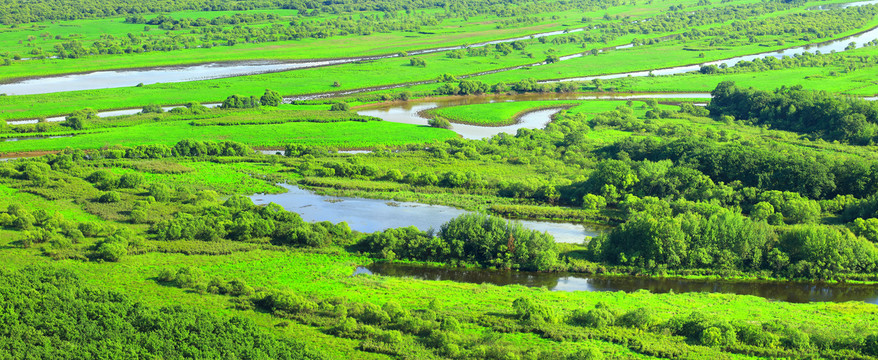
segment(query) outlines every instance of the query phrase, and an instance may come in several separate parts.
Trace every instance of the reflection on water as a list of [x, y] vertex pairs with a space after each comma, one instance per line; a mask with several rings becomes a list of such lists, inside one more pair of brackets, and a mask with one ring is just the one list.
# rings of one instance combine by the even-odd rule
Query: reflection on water
[[[469, 211], [446, 206], [363, 198], [324, 196], [290, 185], [280, 185], [289, 191], [282, 194], [259, 194], [251, 196], [255, 204], [262, 205], [273, 202], [292, 212], [298, 213], [305, 221], [314, 222], [318, 221], [347, 222], [351, 229], [366, 233], [401, 227], [415, 226], [424, 231], [431, 229], [438, 230], [442, 224]], [[521, 220], [520, 222], [524, 227], [553, 235], [556, 242], [581, 243], [588, 237], [596, 236], [599, 232], [579, 224]]]
[[[584, 96], [573, 94], [527, 94], [496, 96], [472, 96], [422, 101], [411, 101], [403, 103], [393, 103], [370, 107], [357, 112], [361, 115], [376, 117], [386, 121], [401, 123], [428, 126], [428, 119], [421, 114], [425, 111], [440, 107], [501, 102], [527, 101], [566, 100], [623, 100], [657, 98], [677, 98], [708, 99], [712, 96], [708, 93], [681, 93], [679, 94], [613, 94]], [[480, 139], [490, 137], [502, 133], [515, 134], [519, 128], [535, 129], [542, 128], [551, 121], [553, 115], [560, 111], [560, 104], [559, 108], [538, 110], [527, 113], [520, 117], [518, 122], [512, 125], [495, 127], [470, 125], [453, 123], [451, 129], [466, 139]]]
[[861, 301], [878, 305], [878, 286], [868, 286], [829, 284], [819, 284], [788, 282], [748, 282], [705, 280], [670, 279], [641, 277], [605, 277], [566, 273], [546, 273], [492, 270], [428, 267], [412, 265], [388, 263], [375, 263], [365, 267], [358, 267], [354, 274], [372, 274], [437, 281], [442, 280], [477, 284], [486, 283], [498, 285], [521, 285], [531, 287], [544, 287], [553, 291], [617, 291], [632, 292], [643, 289], [648, 290], [653, 293], [679, 293], [690, 292], [729, 293], [741, 295], [752, 295], [777, 300], [796, 303]]

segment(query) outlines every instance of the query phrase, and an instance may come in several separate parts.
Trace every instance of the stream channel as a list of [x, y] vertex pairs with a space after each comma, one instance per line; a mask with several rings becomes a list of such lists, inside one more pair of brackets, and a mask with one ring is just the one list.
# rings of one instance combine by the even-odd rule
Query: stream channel
[[836, 302], [859, 301], [878, 305], [878, 286], [867, 286], [840, 284], [785, 282], [735, 281], [618, 276], [599, 276], [569, 273], [547, 273], [495, 270], [430, 267], [414, 265], [378, 262], [355, 270], [354, 275], [362, 274], [401, 277], [435, 281], [450, 281], [466, 283], [505, 285], [519, 285], [531, 287], [544, 287], [551, 291], [614, 291], [633, 292], [646, 289], [652, 293], [682, 293], [689, 292], [728, 293], [742, 295], [752, 295], [774, 300], [799, 303], [816, 302]]

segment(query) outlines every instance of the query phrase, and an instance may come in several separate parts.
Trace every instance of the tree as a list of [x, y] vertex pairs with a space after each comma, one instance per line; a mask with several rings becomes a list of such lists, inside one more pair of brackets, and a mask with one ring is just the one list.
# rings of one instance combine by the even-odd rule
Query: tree
[[426, 61], [421, 58], [415, 57], [414, 58], [410, 58], [410, 66], [417, 67], [425, 67], [426, 65]]
[[266, 89], [264, 94], [260, 99], [260, 104], [264, 106], [272, 106], [276, 107], [283, 103], [283, 97], [277, 92], [273, 90]]
[[254, 96], [249, 97], [237, 95], [231, 95], [222, 103], [221, 108], [226, 109], [239, 108], [237, 109], [250, 108], [256, 108], [260, 106], [259, 100]]
[[77, 111], [70, 115], [66, 117], [64, 124], [65, 125], [75, 130], [81, 130], [87, 127], [87, 121], [95, 117], [97, 113], [92, 109], [88, 108], [83, 110]]
[[583, 198], [583, 208], [589, 210], [600, 210], [605, 208], [607, 204], [606, 200], [603, 196], [591, 194], [586, 194]]
[[767, 221], [771, 215], [775, 213], [774, 207], [770, 203], [762, 201], [754, 205], [753, 209], [750, 213], [750, 217], [755, 221]]

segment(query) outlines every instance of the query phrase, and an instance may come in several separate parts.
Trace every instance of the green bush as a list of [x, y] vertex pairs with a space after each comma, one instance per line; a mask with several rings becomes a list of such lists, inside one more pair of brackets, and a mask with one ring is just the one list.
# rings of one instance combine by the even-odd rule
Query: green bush
[[560, 321], [560, 316], [556, 309], [545, 303], [529, 297], [521, 297], [513, 301], [513, 308], [518, 318], [523, 321], [533, 324], [552, 323], [556, 323]]
[[115, 203], [121, 201], [121, 195], [118, 193], [114, 191], [110, 191], [100, 196], [99, 201], [99, 202], [104, 203]]
[[335, 102], [337, 103], [333, 103], [330, 109], [330, 111], [349, 111], [350, 107], [347, 103], [343, 102]]
[[645, 307], [640, 307], [625, 314], [619, 319], [621, 324], [629, 327], [647, 330], [652, 328], [657, 325], [658, 325], [659, 321], [655, 311], [651, 308]]

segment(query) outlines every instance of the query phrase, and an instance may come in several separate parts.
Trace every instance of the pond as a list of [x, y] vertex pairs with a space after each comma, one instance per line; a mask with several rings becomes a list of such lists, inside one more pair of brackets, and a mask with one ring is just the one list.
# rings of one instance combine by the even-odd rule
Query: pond
[[878, 286], [868, 286], [835, 284], [784, 282], [696, 280], [664, 278], [618, 276], [614, 277], [567, 273], [546, 273], [494, 270], [431, 267], [414, 265], [389, 263], [374, 263], [367, 266], [357, 268], [354, 274], [370, 274], [438, 281], [452, 281], [466, 283], [505, 285], [519, 285], [531, 287], [544, 287], [552, 291], [615, 291], [632, 292], [645, 289], [653, 293], [680, 293], [691, 292], [728, 293], [742, 295], [751, 295], [780, 301], [800, 303], [860, 301], [878, 305]]
[[[335, 223], [344, 221], [354, 230], [367, 233], [393, 228], [413, 226], [425, 231], [431, 229], [438, 230], [442, 224], [469, 211], [447, 206], [432, 205], [410, 202], [399, 202], [387, 200], [319, 195], [292, 185], [281, 184], [288, 192], [281, 194], [257, 194], [250, 197], [256, 205], [264, 205], [273, 202], [292, 212], [298, 213], [304, 220], [310, 222], [329, 221]], [[600, 231], [580, 224], [555, 222], [518, 220], [524, 227], [553, 235], [556, 242], [581, 243], [588, 237], [596, 236]]]

